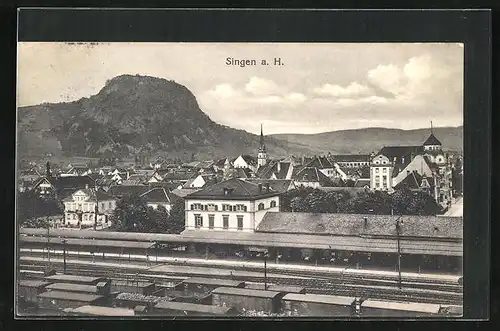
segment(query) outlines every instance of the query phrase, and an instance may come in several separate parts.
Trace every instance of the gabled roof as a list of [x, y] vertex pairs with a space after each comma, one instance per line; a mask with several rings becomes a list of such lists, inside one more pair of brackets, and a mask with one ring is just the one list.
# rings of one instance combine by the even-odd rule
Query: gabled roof
[[412, 153], [414, 155], [422, 154], [423, 152], [423, 147], [421, 146], [386, 146], [381, 149], [377, 155], [383, 155], [389, 158], [389, 162], [390, 160], [392, 162], [394, 158], [399, 159], [403, 157], [411, 157]]
[[35, 186], [39, 186], [37, 185], [44, 180], [49, 182], [56, 190], [73, 189], [78, 189], [85, 188], [86, 185], [92, 186], [96, 183], [91, 177], [87, 176], [79, 176], [57, 177], [49, 177], [44, 176], [40, 180]]
[[265, 197], [278, 195], [279, 193], [270, 187], [268, 192], [264, 186], [261, 186], [259, 190], [259, 184], [237, 178], [233, 178], [210, 186], [188, 195], [185, 199], [194, 199], [198, 198], [211, 199], [224, 199], [233, 200], [248, 199], [252, 200]]
[[[75, 192], [81, 191], [86, 194], [90, 198], [86, 201], [106, 201], [113, 200], [117, 199], [113, 196], [101, 190], [96, 190], [93, 188], [89, 188], [87, 189], [83, 189], [75, 190], [72, 194], [77, 193]], [[73, 201], [73, 199], [72, 195], [69, 196], [63, 199], [63, 201]]]
[[253, 174], [253, 172], [251, 169], [247, 168], [235, 168], [234, 170], [236, 173], [237, 178], [251, 178]]
[[183, 198], [188, 195], [192, 193], [196, 192], [200, 190], [199, 188], [182, 188], [180, 189], [176, 188], [174, 189], [170, 192], [178, 197]]
[[168, 191], [163, 188], [153, 188], [144, 193], [140, 195], [141, 198], [147, 202], [156, 203], [171, 203], [173, 202], [172, 195]]
[[356, 181], [354, 187], [358, 188], [368, 186], [369, 188], [370, 184], [370, 179], [368, 178], [361, 178], [357, 180]]
[[319, 169], [325, 169], [332, 168], [334, 167], [332, 163], [329, 161], [327, 157], [321, 156], [320, 157], [316, 156], [312, 159], [312, 160], [305, 164], [305, 167], [315, 167]]
[[242, 159], [249, 165], [253, 166], [257, 165], [257, 158], [253, 156], [249, 155], [241, 155]]
[[225, 157], [224, 159], [220, 159], [215, 162], [214, 165], [220, 168], [223, 167], [224, 167], [225, 163], [227, 159]]
[[261, 179], [255, 178], [251, 178], [253, 179], [246, 179], [246, 181], [248, 181], [252, 183], [257, 183], [255, 184], [261, 183], [264, 185], [269, 182], [270, 187], [274, 190], [280, 193], [283, 193], [287, 191], [293, 183], [293, 181], [284, 179], [270, 180]]
[[331, 180], [325, 175], [315, 167], [304, 167], [300, 171], [299, 170], [295, 176], [295, 180], [301, 182], [318, 182], [322, 185], [326, 184], [327, 185], [331, 184]]
[[440, 141], [435, 137], [433, 133], [430, 134], [430, 135], [424, 143], [423, 146], [436, 145], [442, 145]]
[[370, 162], [371, 157], [370, 155], [360, 154], [355, 154], [349, 155], [345, 154], [341, 155], [331, 155], [331, 154], [327, 156], [330, 161], [334, 163], [337, 162]]
[[[290, 212], [267, 212], [256, 230], [258, 232], [289, 233], [328, 235], [357, 236], [361, 235], [382, 236], [397, 236], [397, 231], [395, 225], [397, 220], [400, 219], [400, 236], [405, 237], [451, 238], [458, 239], [462, 239], [463, 233], [463, 219], [459, 217], [427, 216], [412, 216], [357, 214], [308, 213]], [[367, 221], [365, 226], [364, 217]]]
[[413, 171], [408, 174], [405, 178], [394, 187], [395, 189], [404, 188], [415, 189], [419, 189], [422, 182], [423, 176], [422, 176], [415, 171]]
[[110, 188], [108, 192], [113, 195], [119, 197], [134, 195], [140, 195], [146, 192], [151, 189], [151, 187], [144, 185], [118, 185]]
[[277, 161], [269, 161], [268, 163], [263, 166], [259, 167], [257, 171], [257, 177], [262, 178], [268, 178], [272, 175], [273, 171], [275, 171], [277, 167], [276, 168]]

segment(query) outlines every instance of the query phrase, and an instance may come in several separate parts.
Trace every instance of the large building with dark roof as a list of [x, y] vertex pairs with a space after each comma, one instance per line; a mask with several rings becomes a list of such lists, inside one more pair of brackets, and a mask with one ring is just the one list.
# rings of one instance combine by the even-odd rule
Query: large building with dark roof
[[432, 132], [421, 146], [384, 146], [372, 159], [370, 165], [370, 189], [375, 190], [386, 191], [390, 193], [399, 188], [421, 189], [428, 192], [442, 208], [446, 209], [450, 206], [452, 199], [452, 168], [447, 156], [442, 150], [441, 143]]
[[281, 192], [273, 188], [270, 184], [256, 182], [252, 182], [237, 178], [232, 178], [207, 187], [192, 193], [184, 197], [185, 201], [185, 230], [192, 230], [223, 231], [248, 231], [253, 232], [260, 222], [265, 213], [269, 211], [279, 211], [280, 199]]

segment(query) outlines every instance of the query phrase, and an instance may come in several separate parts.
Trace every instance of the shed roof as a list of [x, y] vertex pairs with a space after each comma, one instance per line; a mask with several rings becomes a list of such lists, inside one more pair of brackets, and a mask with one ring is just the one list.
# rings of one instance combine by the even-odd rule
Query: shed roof
[[39, 287], [44, 287], [52, 283], [49, 282], [36, 280], [20, 280], [19, 282], [19, 286], [28, 287], [38, 288]]
[[114, 308], [110, 307], [98, 306], [85, 305], [71, 310], [70, 312], [78, 313], [87, 315], [106, 316], [114, 316], [118, 317], [125, 316], [135, 316], [134, 310], [130, 309], [122, 308]]
[[270, 298], [275, 298], [280, 293], [275, 291], [255, 290], [254, 289], [238, 288], [220, 287], [213, 290], [211, 294], [222, 294], [226, 295], [245, 296], [251, 297]]
[[[305, 288], [303, 287], [294, 286], [276, 285], [268, 285], [266, 289], [277, 292], [295, 293], [299, 294], [305, 292]], [[247, 289], [264, 290], [265, 288], [265, 284], [258, 283], [254, 283], [252, 284], [248, 284], [244, 287]]]
[[55, 281], [69, 281], [76, 282], [89, 283], [96, 282], [96, 283], [104, 279], [103, 277], [97, 277], [87, 276], [75, 275], [55, 274], [57, 275], [53, 275], [45, 277], [46, 280]]
[[[316, 213], [282, 212], [267, 212], [258, 226], [256, 230], [260, 232], [291, 233], [316, 234], [324, 234], [350, 236], [366, 235], [377, 236], [397, 236], [396, 221], [400, 220], [399, 236], [404, 237], [445, 238], [463, 239], [463, 217], [414, 216], [404, 215], [405, 216], [390, 215], [356, 214]], [[365, 217], [367, 222], [365, 227]]]
[[339, 305], [348, 306], [352, 305], [355, 300], [355, 297], [349, 297], [328, 295], [308, 294], [302, 294], [290, 293], [285, 295], [282, 299], [284, 301], [294, 301], [316, 303], [321, 303], [335, 305]]
[[176, 310], [181, 311], [202, 313], [218, 315], [223, 315], [229, 312], [233, 308], [227, 307], [222, 307], [210, 305], [195, 304], [191, 303], [177, 302], [161, 301], [155, 305], [155, 309], [161, 309]]
[[[146, 249], [151, 247], [153, 244], [149, 242], [119, 241], [120, 240], [105, 240], [83, 239], [72, 239], [66, 239], [66, 245], [88, 246], [99, 247], [117, 247]], [[23, 236], [20, 238], [20, 242], [41, 243], [47, 243], [47, 239], [40, 237], [29, 237]], [[55, 244], [62, 244], [62, 238], [51, 237], [50, 243]]]
[[[204, 243], [235, 244], [247, 246], [266, 247], [312, 248], [330, 250], [342, 250], [364, 252], [376, 252], [393, 253], [397, 252], [397, 238], [373, 238], [369, 236], [345, 236], [323, 235], [293, 234], [283, 233], [267, 233], [257, 232], [253, 233], [237, 232], [232, 232], [229, 237], [227, 231], [206, 231], [186, 230], [181, 235], [184, 241]], [[454, 256], [462, 256], [463, 252], [463, 246], [462, 242], [444, 242], [438, 239], [430, 240], [416, 240], [400, 239], [400, 249], [403, 254], [420, 254]]]
[[63, 291], [68, 292], [73, 292], [92, 293], [97, 293], [97, 286], [91, 285], [78, 284], [62, 283], [54, 283], [47, 286], [46, 285], [46, 289], [53, 290]]
[[361, 309], [366, 308], [373, 308], [391, 310], [408, 311], [426, 313], [434, 314], [438, 314], [440, 310], [441, 306], [437, 304], [410, 302], [384, 301], [368, 299], [361, 303]]
[[203, 278], [199, 278], [193, 277], [187, 279], [183, 281], [183, 283], [190, 284], [191, 284], [214, 285], [224, 287], [238, 287], [245, 283], [243, 281], [239, 281], [223, 279]]
[[79, 293], [70, 292], [54, 291], [47, 291], [49, 292], [44, 292], [38, 295], [38, 297], [53, 299], [58, 299], [71, 301], [92, 302], [103, 298], [103, 296], [99, 295]]

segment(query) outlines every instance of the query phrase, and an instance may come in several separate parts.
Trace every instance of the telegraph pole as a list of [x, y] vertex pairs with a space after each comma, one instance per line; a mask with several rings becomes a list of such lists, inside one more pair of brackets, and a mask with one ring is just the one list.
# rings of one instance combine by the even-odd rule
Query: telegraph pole
[[264, 289], [267, 290], [267, 260], [268, 254], [267, 249], [264, 253], [264, 283], [265, 281], [264, 285], [265, 285]]
[[401, 266], [401, 257], [400, 238], [400, 221], [401, 215], [396, 221], [397, 242], [398, 256], [398, 281], [399, 289], [403, 288], [402, 287], [402, 283]]
[[98, 191], [97, 193], [98, 188], [97, 183], [97, 178], [95, 181], [95, 196], [96, 200], [95, 211], [94, 230], [95, 231], [97, 230], [97, 226], [98, 210], [98, 203], [99, 205], [98, 196]]
[[48, 265], [50, 269], [50, 267], [50, 235], [50, 222], [48, 221], [48, 217], [46, 218], [47, 224], [47, 243], [48, 261]]
[[66, 248], [65, 243], [66, 245], [66, 239], [62, 239], [63, 253], [63, 266], [64, 274], [66, 274]]

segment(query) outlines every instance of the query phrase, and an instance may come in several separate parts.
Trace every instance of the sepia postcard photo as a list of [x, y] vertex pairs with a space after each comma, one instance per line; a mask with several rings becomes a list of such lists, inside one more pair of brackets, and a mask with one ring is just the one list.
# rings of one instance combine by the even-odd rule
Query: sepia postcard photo
[[17, 237], [15, 306], [18, 316], [109, 317], [221, 317], [428, 318], [461, 317], [463, 312], [463, 161], [464, 43], [183, 43], [19, 42], [17, 87], [16, 210]]

